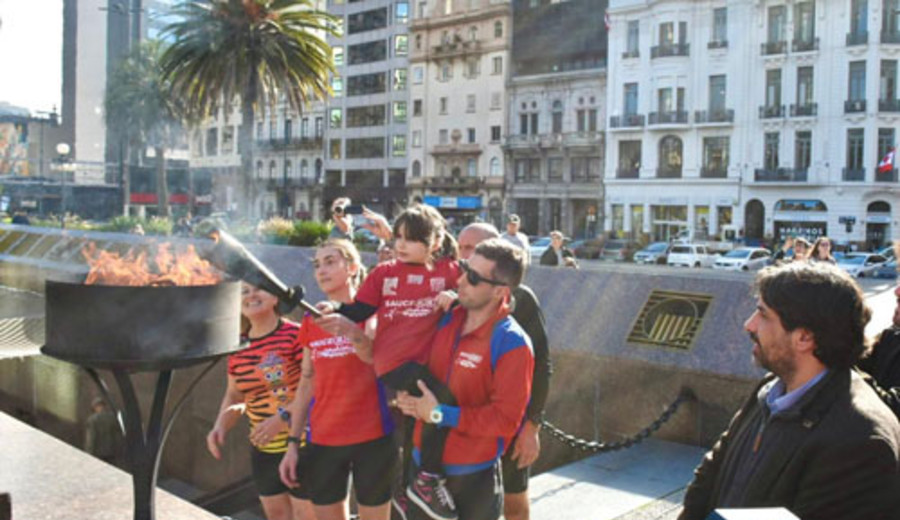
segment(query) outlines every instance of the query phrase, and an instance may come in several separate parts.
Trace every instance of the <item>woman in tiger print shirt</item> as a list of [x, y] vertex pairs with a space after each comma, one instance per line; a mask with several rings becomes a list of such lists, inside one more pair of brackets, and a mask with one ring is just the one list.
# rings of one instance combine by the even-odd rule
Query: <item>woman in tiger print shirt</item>
[[242, 415], [246, 414], [250, 422], [251, 462], [253, 476], [267, 520], [312, 520], [314, 517], [305, 487], [290, 489], [279, 480], [278, 466], [283, 454], [287, 449], [290, 420], [288, 405], [293, 399], [299, 382], [303, 349], [298, 342], [300, 326], [282, 318], [276, 313], [277, 297], [246, 283], [242, 287], [241, 311], [245, 327], [242, 333], [250, 343], [248, 347], [229, 357], [227, 388], [214, 425], [207, 437], [207, 447], [216, 460], [221, 458], [221, 447], [229, 430], [233, 428]]

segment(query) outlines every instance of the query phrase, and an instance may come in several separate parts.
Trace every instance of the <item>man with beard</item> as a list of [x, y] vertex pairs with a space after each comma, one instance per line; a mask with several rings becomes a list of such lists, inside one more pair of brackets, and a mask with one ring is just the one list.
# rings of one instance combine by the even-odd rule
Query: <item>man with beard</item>
[[759, 296], [756, 310], [744, 324], [753, 342], [753, 358], [770, 372], [735, 416], [712, 450], [704, 457], [686, 494], [680, 520], [703, 520], [716, 508], [784, 507], [802, 519], [892, 520], [900, 509], [900, 423], [859, 375], [851, 369], [865, 350], [864, 329], [871, 316], [860, 290], [848, 274], [832, 266], [796, 263], [765, 269], [758, 274], [755, 285]]

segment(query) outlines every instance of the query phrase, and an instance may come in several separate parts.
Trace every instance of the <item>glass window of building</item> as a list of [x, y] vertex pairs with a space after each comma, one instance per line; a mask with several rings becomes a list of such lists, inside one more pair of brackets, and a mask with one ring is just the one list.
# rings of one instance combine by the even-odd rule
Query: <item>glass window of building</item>
[[289, 141], [292, 137], [292, 131], [293, 123], [292, 119], [286, 119], [284, 122], [284, 137], [285, 141]]
[[775, 43], [785, 41], [785, 34], [787, 21], [786, 12], [786, 8], [784, 5], [770, 6], [768, 12], [768, 43]]
[[471, 158], [467, 160], [467, 174], [469, 177], [473, 177], [477, 176], [477, 161]]
[[344, 50], [342, 46], [332, 46], [333, 64], [336, 66], [344, 66]]
[[639, 39], [640, 37], [639, 20], [633, 20], [628, 22], [627, 31], [626, 53], [631, 57], [635, 57], [639, 55]]
[[798, 67], [797, 72], [797, 105], [802, 106], [810, 106], [814, 101], [814, 84], [813, 67], [808, 66], [806, 67]]
[[439, 114], [445, 115], [448, 114], [448, 97], [443, 97], [439, 98]]
[[500, 158], [495, 157], [490, 160], [490, 166], [489, 175], [493, 177], [498, 177], [502, 175], [501, 165], [500, 162]]
[[659, 33], [658, 46], [673, 46], [675, 42], [675, 26], [673, 22], [667, 22], [659, 24]]
[[412, 176], [415, 178], [421, 177], [421, 165], [420, 161], [417, 160], [413, 162], [412, 167]]
[[714, 75], [709, 77], [709, 104], [708, 109], [711, 114], [720, 114], [726, 111], [726, 92], [727, 88], [726, 77], [725, 75]]
[[413, 130], [411, 136], [412, 134], [412, 141], [411, 145], [414, 149], [415, 148], [421, 147], [421, 140], [422, 132], [419, 130]]
[[879, 161], [889, 153], [891, 149], [895, 147], [895, 128], [878, 128], [877, 157]]
[[452, 14], [452, 10], [453, 0], [445, 0], [443, 1], [444, 7], [444, 15], [448, 15]]
[[424, 80], [424, 70], [421, 66], [417, 66], [413, 68], [413, 73], [414, 79], [413, 77], [414, 84], [421, 84]]
[[730, 141], [729, 137], [724, 136], [720, 137], [707, 137], [703, 139], [703, 147], [704, 151], [702, 176], [711, 177], [726, 177], [729, 160], [729, 153]]
[[563, 159], [560, 157], [549, 157], [547, 164], [548, 176], [549, 180], [554, 181], [552, 180], [558, 181], [562, 180], [563, 174]]
[[274, 117], [269, 121], [269, 139], [273, 139], [277, 138], [277, 122]]
[[860, 101], [865, 100], [866, 80], [866, 63], [864, 59], [860, 61], [854, 61], [850, 63], [849, 72], [848, 99], [852, 101]]
[[497, 74], [502, 74], [503, 70], [503, 58], [499, 56], [492, 58], [492, 74], [499, 75]]
[[880, 91], [879, 96], [879, 100], [895, 102], [898, 98], [897, 93], [897, 60], [881, 60], [880, 82], [879, 89]]
[[383, 93], [387, 91], [386, 76], [385, 72], [379, 72], [375, 73], [359, 75], [347, 77], [347, 96], [356, 96]]
[[223, 155], [226, 155], [234, 153], [234, 127], [230, 125], [222, 126], [222, 143], [221, 150]]
[[815, 2], [811, 1], [806, 1], [795, 4], [794, 9], [794, 37], [797, 42], [806, 43], [812, 43], [815, 36]]
[[860, 128], [847, 129], [847, 151], [846, 166], [848, 170], [864, 170], [864, 129]]
[[392, 136], [392, 142], [391, 146], [392, 150], [392, 157], [406, 157], [406, 136], [401, 134], [397, 134]]
[[260, 159], [256, 164], [256, 178], [260, 180], [263, 176], [263, 171], [264, 165], [263, 163]]
[[446, 61], [441, 64], [439, 80], [446, 81], [452, 79], [452, 64], [448, 61]]
[[468, 94], [466, 97], [466, 113], [474, 113], [476, 110], [476, 94]]
[[387, 44], [385, 40], [378, 40], [349, 46], [346, 51], [348, 52], [347, 61], [349, 65], [356, 65], [381, 61], [387, 59]]
[[491, 110], [498, 110], [502, 108], [502, 92], [498, 91], [493, 91], [495, 92], [491, 92], [491, 102], [490, 106]]
[[477, 40], [478, 36], [478, 30], [476, 26], [471, 26], [468, 31], [469, 37], [469, 41], [475, 42]]
[[638, 83], [626, 83], [624, 86], [624, 113], [626, 116], [638, 114]]
[[491, 142], [495, 143], [500, 141], [501, 139], [501, 126], [497, 125], [495, 126], [491, 126]]
[[256, 125], [256, 136], [257, 140], [260, 140], [264, 139], [264, 126], [262, 121], [258, 121]]
[[780, 134], [777, 132], [769, 132], [764, 134], [764, 168], [770, 172], [778, 169], [780, 165], [779, 145], [780, 139]]
[[473, 57], [466, 60], [467, 77], [471, 79], [478, 77], [480, 70], [480, 57]]
[[323, 117], [316, 117], [314, 122], [315, 128], [315, 138], [322, 138], [324, 131], [324, 124]]
[[859, 36], [867, 35], [867, 22], [869, 14], [868, 9], [868, 0], [851, 0], [850, 27], [850, 35]]
[[214, 156], [218, 155], [218, 128], [208, 128], [206, 135], [206, 156]]
[[395, 69], [393, 75], [393, 91], [405, 91], [407, 88], [407, 69]]
[[393, 103], [392, 116], [393, 122], [398, 123], [405, 123], [407, 120], [407, 101], [395, 101]]
[[271, 160], [269, 164], [268, 176], [270, 180], [275, 178], [276, 176], [276, 170], [277, 166], [275, 160]]
[[395, 5], [395, 23], [404, 24], [408, 23], [409, 13], [408, 14], [409, 6], [408, 2], [402, 1], [398, 1]]
[[309, 136], [309, 119], [304, 117], [301, 121], [301, 132], [300, 136], [301, 138], [305, 138]]
[[642, 141], [638, 140], [624, 140], [619, 142], [619, 165], [617, 171], [617, 177], [622, 178], [637, 178], [641, 164]]
[[420, 1], [418, 4], [417, 17], [421, 19], [421, 18], [425, 18], [427, 15], [427, 2], [425, 1]]
[[381, 8], [347, 15], [348, 34], [355, 34], [387, 27], [387, 8]]
[[329, 143], [329, 159], [341, 159], [341, 139], [332, 139]]
[[331, 108], [330, 111], [330, 128], [341, 128], [342, 124], [342, 109], [338, 108]]
[[285, 177], [290, 178], [294, 177], [293, 176], [293, 168], [292, 161], [290, 160], [286, 160], [284, 164], [284, 173]]
[[721, 44], [727, 42], [727, 7], [722, 7], [713, 9], [713, 28], [711, 41]]
[[343, 91], [343, 81], [341, 77], [332, 78], [332, 89], [333, 97], [337, 98], [342, 97]]
[[539, 116], [537, 112], [530, 114], [530, 132], [533, 136], [539, 134]]
[[528, 114], [520, 114], [520, 122], [519, 120], [520, 125], [519, 134], [522, 135], [528, 135]]
[[681, 138], [671, 135], [661, 138], [659, 146], [659, 168], [658, 177], [673, 178], [682, 176], [683, 154], [683, 144]]
[[812, 146], [811, 131], [797, 131], [795, 135], [795, 153], [794, 168], [797, 170], [809, 170], [811, 163], [811, 148]]
[[886, 34], [893, 36], [900, 34], [900, 0], [882, 0], [883, 5], [882, 14], [882, 31]]
[[422, 116], [422, 101], [421, 99], [417, 99], [413, 101], [413, 115], [414, 117], [418, 117]]
[[348, 128], [366, 127], [373, 126], [381, 126], [386, 124], [386, 112], [385, 105], [381, 104], [356, 107], [348, 107], [346, 113], [347, 119], [346, 124]]
[[551, 129], [552, 133], [562, 133], [563, 113], [563, 103], [559, 100], [554, 100], [552, 106], [552, 110]]
[[503, 36], [503, 25], [501, 21], [496, 21], [494, 24], [494, 37], [497, 38], [502, 38]]
[[472, 144], [476, 143], [476, 129], [474, 128], [468, 128], [467, 131], [467, 143]]
[[781, 69], [770, 69], [766, 71], [766, 90], [765, 94], [766, 104], [767, 107], [776, 107], [781, 105], [781, 86], [782, 82], [781, 75]]
[[[385, 137], [374, 137], [372, 138], [360, 138], [346, 139], [346, 151], [345, 149], [346, 158], [351, 159], [383, 158], [385, 153]], [[405, 140], [404, 142], [404, 151], [405, 149]]]
[[408, 56], [408, 35], [405, 34], [395, 35], [394, 50], [394, 56]]
[[300, 164], [300, 168], [299, 175], [300, 173], [300, 178], [304, 179], [308, 178], [309, 174], [308, 162], [306, 159], [302, 159]]
[[449, 144], [449, 134], [447, 129], [440, 129], [439, 132], [439, 144], [444, 145]]

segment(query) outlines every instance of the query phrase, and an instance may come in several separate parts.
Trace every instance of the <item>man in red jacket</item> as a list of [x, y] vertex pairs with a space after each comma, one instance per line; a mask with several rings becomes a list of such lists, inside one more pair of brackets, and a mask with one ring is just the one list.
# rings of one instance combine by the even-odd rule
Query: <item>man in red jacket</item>
[[[458, 406], [441, 405], [424, 384], [418, 382], [424, 396], [398, 395], [398, 405], [404, 414], [417, 418], [413, 459], [417, 462], [423, 423], [435, 423], [448, 429], [443, 461], [450, 496], [424, 497], [430, 501], [455, 506], [459, 520], [497, 520], [502, 510], [499, 461], [521, 423], [530, 396], [534, 361], [530, 341], [520, 326], [509, 315], [510, 291], [521, 283], [525, 268], [524, 251], [499, 239], [490, 239], [478, 245], [470, 261], [461, 263], [464, 274], [460, 277], [458, 291], [459, 305], [442, 318], [432, 346], [428, 367], [435, 376], [445, 382], [457, 400]], [[432, 505], [417, 504], [427, 512]], [[412, 482], [413, 487], [426, 483]]]

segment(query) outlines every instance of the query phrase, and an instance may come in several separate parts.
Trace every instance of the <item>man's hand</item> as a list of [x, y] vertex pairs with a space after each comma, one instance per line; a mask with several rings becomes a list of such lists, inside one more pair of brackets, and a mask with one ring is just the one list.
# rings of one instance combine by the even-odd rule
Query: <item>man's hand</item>
[[423, 394], [422, 397], [414, 397], [405, 393], [398, 393], [396, 400], [398, 407], [403, 414], [419, 419], [427, 423], [430, 422], [430, 413], [439, 403], [435, 396], [428, 388], [423, 381], [419, 380], [416, 383]]
[[434, 306], [445, 312], [449, 311], [454, 303], [458, 298], [458, 296], [456, 292], [452, 290], [446, 290], [441, 292], [435, 297], [434, 302]]
[[539, 435], [540, 427], [526, 419], [513, 447], [512, 460], [516, 460], [518, 469], [523, 469], [530, 466], [536, 461], [540, 454], [540, 439]]
[[375, 236], [384, 241], [387, 242], [393, 239], [393, 230], [387, 220], [384, 216], [371, 210], [364, 205], [362, 215], [366, 220], [362, 227], [372, 232]]
[[300, 487], [297, 477], [297, 466], [299, 458], [299, 449], [297, 445], [289, 443], [288, 448], [283, 457], [279, 465], [279, 473], [280, 479], [287, 487], [292, 488]]
[[249, 438], [251, 443], [256, 446], [264, 446], [270, 442], [281, 432], [285, 429], [287, 425], [277, 413], [260, 422], [251, 432]]

